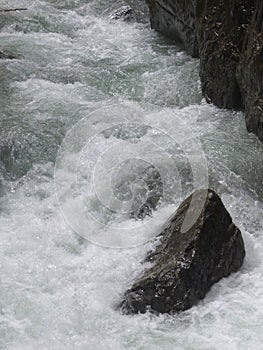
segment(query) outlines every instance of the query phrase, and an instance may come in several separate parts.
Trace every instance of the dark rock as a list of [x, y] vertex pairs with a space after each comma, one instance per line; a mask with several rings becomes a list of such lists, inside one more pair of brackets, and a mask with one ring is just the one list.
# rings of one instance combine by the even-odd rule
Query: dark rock
[[136, 19], [135, 13], [133, 9], [130, 6], [126, 5], [127, 6], [123, 6], [113, 12], [110, 16], [111, 19], [118, 20], [122, 20], [128, 22], [135, 21]]
[[240, 110], [244, 110], [244, 104], [236, 77], [236, 72], [239, 61], [244, 39], [252, 13], [253, 9], [251, 1], [243, 0], [238, 0], [223, 1], [211, 0], [201, 1], [199, 0], [196, 15], [196, 31], [199, 45], [200, 67], [200, 75], [203, 95], [210, 101], [219, 107]]
[[195, 29], [195, 1], [169, 0], [146, 0], [149, 7], [150, 15], [151, 27], [156, 30], [165, 35], [183, 43], [189, 54], [197, 58], [199, 52], [198, 47], [196, 34]]
[[261, 0], [257, 0], [254, 13], [246, 35], [240, 62], [238, 66], [237, 75], [237, 79], [241, 89], [241, 91], [245, 105], [246, 113], [246, 122], [248, 130], [256, 134], [262, 142], [263, 140], [263, 3]]
[[110, 18], [110, 19], [131, 22], [145, 23], [149, 23], [149, 10], [147, 5], [144, 0], [136, 1], [138, 0], [128, 0], [130, 1], [122, 0], [117, 0], [111, 3], [105, 1], [104, 4], [100, 4], [99, 8], [104, 7], [103, 14]]
[[172, 313], [185, 310], [191, 307], [204, 297], [214, 283], [238, 270], [243, 262], [245, 254], [243, 239], [239, 230], [233, 223], [231, 218], [217, 194], [211, 190], [199, 190], [184, 201], [175, 214], [168, 222], [160, 236], [160, 245], [152, 252], [148, 254], [147, 260], [154, 263], [152, 267], [145, 271], [142, 275], [125, 294], [120, 307], [124, 313], [143, 313], [148, 310], [159, 313]]
[[182, 42], [189, 53], [194, 57], [200, 57], [200, 75], [203, 94], [208, 102], [212, 102], [219, 107], [246, 111], [247, 130], [255, 133], [263, 141], [263, 96], [262, 92], [263, 76], [262, 68], [263, 64], [263, 4], [261, 0], [184, 0], [146, 0], [150, 10], [151, 26], [159, 32]]
[[6, 52], [0, 51], [0, 59], [14, 59], [18, 58], [18, 57], [12, 54]]

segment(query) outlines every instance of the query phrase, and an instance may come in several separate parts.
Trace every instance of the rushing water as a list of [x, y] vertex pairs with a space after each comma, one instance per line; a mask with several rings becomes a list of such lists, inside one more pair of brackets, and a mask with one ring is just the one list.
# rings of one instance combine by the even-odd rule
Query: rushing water
[[[263, 148], [256, 138], [246, 132], [243, 114], [220, 110], [202, 101], [198, 73], [198, 61], [190, 58], [180, 49], [151, 30], [146, 20], [139, 23], [128, 23], [110, 20], [109, 13], [121, 5], [123, 1], [45, 0], [1, 1], [1, 7], [28, 7], [26, 12], [0, 14], [0, 49], [18, 56], [13, 60], [0, 60], [0, 97], [1, 105], [0, 134], [1, 169], [0, 198], [1, 256], [0, 265], [0, 349], [116, 349], [152, 350], [191, 349], [195, 350], [230, 349], [262, 349], [263, 337], [263, 230], [262, 207]], [[219, 193], [244, 237], [247, 254], [242, 270], [216, 284], [204, 300], [190, 310], [175, 316], [155, 316], [150, 314], [131, 316], [122, 315], [114, 309], [125, 290], [145, 267], [140, 262], [153, 243], [149, 242], [132, 248], [114, 249], [90, 243], [81, 237], [88, 238], [102, 245], [123, 246], [135, 245], [130, 235], [140, 233], [137, 243], [146, 242], [160, 227], [182, 199], [194, 189], [191, 173], [198, 138], [209, 172], [209, 185]], [[123, 184], [134, 179], [131, 175], [134, 170], [142, 176], [146, 160], [151, 159], [146, 168], [158, 159], [158, 154], [148, 147], [151, 140], [160, 147], [164, 166], [166, 158], [174, 161], [182, 184], [179, 192], [169, 167], [165, 184], [168, 195], [162, 198], [156, 211], [145, 219], [146, 225], [128, 215], [116, 215], [99, 207], [89, 186], [90, 173], [107, 150], [109, 158], [115, 161], [113, 152], [131, 154], [135, 146], [142, 163], [122, 158], [111, 175], [117, 189], [115, 195], [121, 200], [129, 199], [131, 187], [127, 188]], [[66, 134], [74, 125], [79, 125], [78, 132], [89, 133], [89, 120], [97, 121], [103, 132], [96, 134], [88, 148], [84, 148], [78, 164], [78, 182], [85, 209], [91, 211], [104, 228], [88, 219], [81, 236], [72, 230], [60, 212], [55, 191], [71, 174], [70, 166], [75, 147], [82, 146], [78, 138], [68, 147], [64, 166], [57, 165], [59, 184], [54, 185], [54, 167], [59, 148]], [[108, 192], [104, 185], [104, 176], [113, 169], [102, 167], [96, 184], [99, 194], [107, 199]], [[114, 113], [137, 122], [121, 130], [114, 126], [111, 118]], [[112, 224], [129, 229], [129, 236], [115, 237], [111, 244], [103, 242], [114, 234]], [[140, 12], [146, 11], [142, 1], [127, 1]], [[67, 195], [60, 198], [78, 216]], [[163, 166], [159, 158], [157, 166]]]

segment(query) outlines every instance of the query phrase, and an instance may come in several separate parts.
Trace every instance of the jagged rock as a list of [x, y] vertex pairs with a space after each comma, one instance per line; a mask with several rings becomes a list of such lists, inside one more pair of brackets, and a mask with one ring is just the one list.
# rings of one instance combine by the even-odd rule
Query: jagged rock
[[[159, 313], [172, 313], [188, 309], [204, 297], [214, 283], [236, 271], [241, 267], [245, 254], [243, 239], [239, 230], [233, 223], [231, 218], [217, 194], [211, 190], [199, 190], [185, 200], [181, 205], [174, 216], [169, 220], [160, 236], [160, 243], [154, 251], [149, 253], [146, 260], [154, 262], [152, 267], [144, 272], [143, 274], [124, 295], [123, 300], [119, 306], [124, 313], [143, 313], [148, 310]], [[191, 223], [192, 218], [197, 214], [198, 219]]]
[[219, 107], [246, 111], [247, 128], [263, 140], [263, 94], [262, 90], [263, 78], [262, 50], [263, 44], [263, 4], [261, 0], [191, 0], [146, 0], [150, 11], [151, 26], [158, 31], [183, 43], [187, 51], [194, 57], [200, 57], [200, 75], [203, 94], [208, 102], [212, 102]]

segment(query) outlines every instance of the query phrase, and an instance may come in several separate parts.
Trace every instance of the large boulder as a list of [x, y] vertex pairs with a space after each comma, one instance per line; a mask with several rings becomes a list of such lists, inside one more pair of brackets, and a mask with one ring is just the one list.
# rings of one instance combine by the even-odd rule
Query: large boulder
[[245, 256], [244, 243], [239, 229], [234, 225], [230, 216], [217, 194], [211, 190], [200, 190], [195, 192], [183, 202], [175, 214], [169, 221], [160, 235], [160, 243], [154, 251], [149, 253], [146, 260], [154, 262], [152, 267], [146, 270], [143, 274], [124, 295], [120, 307], [124, 313], [144, 313], [148, 310], [159, 313], [173, 313], [185, 310], [191, 307], [204, 297], [214, 283], [236, 271], [241, 267]]
[[146, 0], [150, 10], [151, 26], [159, 32], [182, 42], [188, 52], [194, 57], [200, 57], [200, 75], [203, 94], [208, 101], [214, 103], [219, 107], [246, 111], [247, 128], [263, 140], [263, 112], [262, 105], [263, 94], [262, 90], [263, 82], [263, 58], [262, 54], [263, 40], [263, 2], [259, 0], [166, 0]]

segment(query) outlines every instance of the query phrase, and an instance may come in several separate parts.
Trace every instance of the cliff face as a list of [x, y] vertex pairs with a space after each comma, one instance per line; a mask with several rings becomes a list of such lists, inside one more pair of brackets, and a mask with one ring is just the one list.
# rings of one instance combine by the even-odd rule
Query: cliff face
[[223, 0], [225, 1], [212, 0], [200, 1], [198, 3], [197, 17], [196, 17], [200, 59], [200, 75], [203, 93], [206, 98], [222, 108], [239, 109], [244, 109], [244, 104], [236, 77], [237, 68], [242, 50], [244, 39], [248, 30], [248, 26], [252, 13], [252, 9], [251, 1], [247, 0]]
[[262, 0], [257, 0], [254, 13], [250, 23], [249, 30], [246, 36], [241, 57], [237, 71], [237, 78], [241, 91], [246, 111], [246, 121], [248, 130], [256, 134], [263, 142], [263, 4]]
[[182, 42], [189, 54], [190, 54], [194, 57], [198, 57], [198, 48], [195, 28], [196, 22], [195, 18], [196, 0], [191, 1], [173, 0], [146, 0], [149, 7], [151, 24], [152, 28], [167, 36], [174, 38], [178, 41]]
[[200, 75], [203, 94], [207, 100], [222, 108], [245, 110], [247, 115], [247, 124], [248, 130], [254, 132], [263, 142], [263, 30], [263, 0], [146, 0], [150, 9], [151, 27], [160, 32], [182, 42], [189, 53], [194, 57], [200, 57]]

